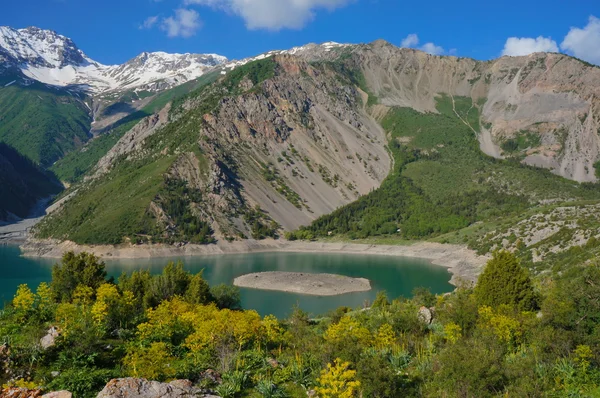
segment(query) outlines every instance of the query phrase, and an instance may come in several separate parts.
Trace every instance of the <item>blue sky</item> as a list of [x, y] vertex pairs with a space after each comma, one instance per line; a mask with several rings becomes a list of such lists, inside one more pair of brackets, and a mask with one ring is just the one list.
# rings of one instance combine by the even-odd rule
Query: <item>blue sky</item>
[[106, 64], [122, 63], [143, 51], [217, 53], [232, 58], [242, 58], [273, 49], [283, 49], [311, 42], [336, 41], [346, 43], [368, 42], [382, 38], [394, 44], [421, 48], [434, 53], [458, 55], [486, 60], [503, 54], [518, 55], [538, 50], [566, 52], [600, 65], [600, 18], [600, 0], [547, 0], [457, 1], [437, 0], [423, 1], [363, 0], [41, 0], [2, 0], [4, 4], [0, 13], [0, 24], [20, 28], [31, 25], [54, 30], [70, 38], [93, 59]]

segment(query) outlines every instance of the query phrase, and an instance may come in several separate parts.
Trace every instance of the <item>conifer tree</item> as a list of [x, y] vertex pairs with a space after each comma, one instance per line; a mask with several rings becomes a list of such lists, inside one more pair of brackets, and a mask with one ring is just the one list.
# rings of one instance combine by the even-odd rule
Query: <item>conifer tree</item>
[[488, 262], [483, 272], [479, 277], [478, 282], [475, 288], [475, 295], [479, 305], [483, 305], [494, 307], [504, 304], [513, 306], [520, 310], [533, 310], [537, 308], [537, 297], [531, 279], [527, 270], [521, 266], [514, 254], [506, 251], [497, 251]]

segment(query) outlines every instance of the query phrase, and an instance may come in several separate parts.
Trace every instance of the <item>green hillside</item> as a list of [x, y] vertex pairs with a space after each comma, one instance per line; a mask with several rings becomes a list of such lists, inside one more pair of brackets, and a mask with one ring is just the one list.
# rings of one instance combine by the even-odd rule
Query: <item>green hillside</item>
[[78, 94], [73, 94], [64, 89], [51, 88], [39, 82], [34, 82], [30, 85], [25, 87], [18, 84], [5, 85], [21, 76], [9, 74], [0, 77], [0, 141], [7, 143], [35, 162], [45, 167], [49, 166], [67, 153], [82, 146], [90, 137], [89, 133], [91, 120], [89, 108], [84, 104], [84, 98]]
[[26, 217], [38, 200], [57, 193], [62, 189], [57, 179], [50, 173], [41, 169], [30, 160], [22, 155], [13, 148], [3, 143], [0, 143], [0, 220], [6, 219], [8, 211], [9, 212], [20, 217]]

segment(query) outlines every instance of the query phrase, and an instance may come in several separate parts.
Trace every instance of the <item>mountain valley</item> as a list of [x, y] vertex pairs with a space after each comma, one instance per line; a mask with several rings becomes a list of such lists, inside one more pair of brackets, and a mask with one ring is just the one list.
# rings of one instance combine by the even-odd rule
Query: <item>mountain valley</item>
[[[0, 27], [0, 272], [0, 397], [84, 398], [199, 397], [212, 398], [599, 397], [600, 388], [600, 67], [566, 54], [594, 61], [600, 20], [590, 15], [586, 28], [572, 27], [561, 44], [548, 37], [509, 37], [499, 59], [478, 60], [450, 54], [500, 54], [479, 51], [477, 41], [492, 38], [495, 20], [474, 36], [476, 21], [460, 25], [474, 51], [455, 50], [442, 41], [421, 43], [416, 33], [407, 36], [399, 47], [383, 40], [357, 44], [326, 42], [270, 51], [236, 61], [217, 54], [144, 52], [119, 65], [105, 65], [87, 56], [109, 50], [113, 60], [127, 60], [126, 48], [179, 49], [202, 28], [194, 43], [240, 54], [264, 51], [267, 42], [294, 45], [305, 23], [316, 27], [301, 38], [326, 38], [378, 37], [385, 14], [388, 9], [396, 32], [403, 18], [390, 4], [336, 1], [253, 2], [188, 0], [173, 11], [168, 3], [101, 5], [50, 2], [47, 13], [62, 12], [59, 25], [87, 42], [87, 54], [68, 37], [45, 29]], [[494, 18], [511, 29], [525, 25], [494, 10]], [[532, 8], [540, 25], [552, 25], [537, 4]], [[103, 35], [84, 17], [88, 10], [98, 16]], [[462, 46], [460, 28], [447, 35]], [[519, 18], [528, 16], [526, 4], [519, 4]], [[131, 8], [142, 23], [131, 25]], [[427, 21], [432, 32], [443, 25]], [[470, 10], [449, 5], [464, 15]], [[242, 37], [235, 25], [245, 23]]]
[[[56, 108], [38, 107], [40, 126], [26, 134], [16, 134], [25, 119], [18, 113], [4, 115], [3, 140], [49, 169], [70, 186], [70, 199], [36, 228], [36, 237], [69, 240], [82, 244], [160, 243], [173, 244], [272, 238], [309, 239], [337, 236], [355, 239], [431, 239], [477, 246], [482, 237], [457, 231], [472, 231], [475, 224], [496, 225], [504, 219], [519, 218], [539, 209], [597, 199], [596, 170], [600, 149], [598, 102], [600, 69], [565, 55], [540, 53], [485, 62], [462, 58], [430, 55], [416, 50], [399, 48], [383, 41], [358, 45], [327, 43], [274, 51], [236, 62], [216, 55], [145, 53], [118, 67], [107, 67], [91, 60], [66, 37], [34, 28], [22, 30], [3, 29], [5, 85], [0, 92], [9, 101], [24, 97], [18, 108], [31, 115], [25, 104], [44, 98]], [[568, 223], [575, 235], [594, 238], [593, 223], [586, 230]], [[45, 68], [54, 71], [48, 75], [33, 75]], [[60, 75], [72, 80], [55, 80]]]

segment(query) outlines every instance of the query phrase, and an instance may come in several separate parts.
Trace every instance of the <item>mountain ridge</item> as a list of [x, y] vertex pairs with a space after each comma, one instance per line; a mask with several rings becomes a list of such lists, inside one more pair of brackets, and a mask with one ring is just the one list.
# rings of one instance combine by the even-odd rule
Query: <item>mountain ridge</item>
[[156, 83], [162, 82], [160, 89], [174, 86], [201, 76], [208, 69], [226, 62], [228, 58], [215, 54], [171, 54], [163, 52], [144, 52], [120, 65], [104, 65], [88, 57], [72, 40], [53, 31], [32, 27], [17, 29], [2, 26], [0, 30], [0, 64], [21, 70], [25, 76], [43, 83], [63, 87], [69, 87], [96, 95], [110, 91], [134, 89], [157, 91]]

